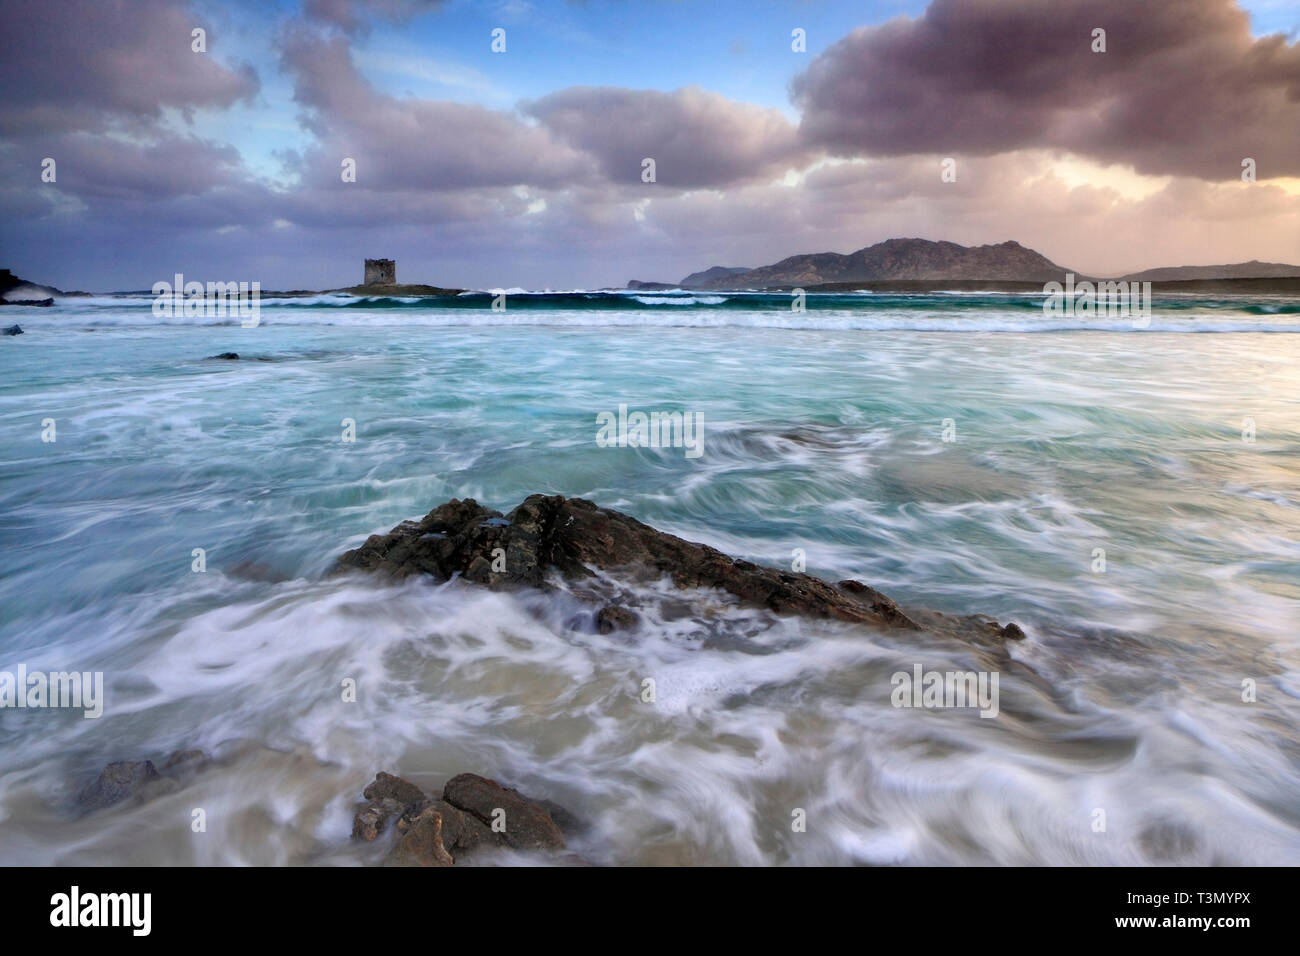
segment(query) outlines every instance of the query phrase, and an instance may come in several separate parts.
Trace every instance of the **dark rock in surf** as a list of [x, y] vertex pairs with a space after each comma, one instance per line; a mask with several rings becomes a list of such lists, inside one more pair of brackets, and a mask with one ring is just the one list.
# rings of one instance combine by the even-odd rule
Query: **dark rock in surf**
[[473, 816], [486, 826], [490, 826], [494, 820], [501, 820], [504, 828], [499, 835], [509, 847], [524, 850], [552, 850], [565, 848], [564, 836], [545, 807], [492, 780], [472, 774], [461, 774], [446, 783], [443, 796], [445, 801]]
[[266, 583], [281, 583], [290, 579], [290, 575], [284, 571], [270, 564], [249, 560], [240, 560], [222, 569], [227, 576], [244, 580]]
[[390, 854], [389, 861], [398, 865], [436, 867], [451, 867], [456, 862], [446, 846], [448, 836], [443, 814], [432, 805], [420, 809], [406, 820], [406, 828], [400, 834]]
[[212, 761], [206, 752], [200, 749], [177, 750], [169, 755], [163, 764], [162, 773], [174, 776], [190, 776], [208, 767]]
[[[981, 644], [995, 644], [1024, 635], [1016, 625], [1002, 626], [986, 616], [955, 617], [921, 609], [903, 611], [892, 599], [861, 582], [848, 580], [832, 584], [810, 575], [763, 567], [651, 528], [631, 517], [582, 499], [532, 494], [506, 516], [470, 500], [454, 499], [436, 508], [419, 521], [405, 521], [386, 534], [372, 535], [362, 546], [341, 556], [339, 566], [381, 572], [400, 577], [427, 575], [442, 582], [457, 576], [493, 590], [549, 589], [554, 573], [571, 583], [576, 596], [605, 604], [604, 598], [582, 586], [595, 577], [592, 567], [646, 582], [667, 575], [679, 589], [712, 588], [728, 592], [744, 602], [781, 614], [829, 618], [892, 629], [938, 631]], [[607, 605], [597, 615], [597, 628], [605, 634], [634, 624], [631, 611]]]
[[402, 778], [381, 771], [372, 783], [365, 788], [363, 795], [367, 800], [376, 801], [391, 799], [404, 807], [413, 805], [425, 800], [425, 794], [418, 786]]
[[352, 838], [374, 841], [385, 829], [389, 821], [405, 812], [407, 808], [395, 800], [389, 799], [380, 799], [364, 807], [355, 814], [352, 832]]
[[95, 781], [81, 791], [77, 798], [77, 805], [85, 813], [114, 806], [128, 800], [142, 801], [158, 794], [180, 789], [180, 785], [211, 764], [211, 758], [201, 749], [176, 750], [165, 759], [161, 773], [151, 760], [119, 761], [108, 764]]
[[595, 622], [598, 632], [602, 634], [609, 634], [621, 631], [630, 631], [636, 628], [640, 619], [636, 613], [626, 608], [611, 604], [601, 608], [595, 616]]
[[[362, 792], [368, 803], [355, 813], [351, 837], [368, 842], [376, 841], [394, 820], [394, 837], [386, 862], [394, 865], [443, 867], [453, 865], [458, 855], [485, 846], [508, 847], [524, 850], [556, 850], [565, 847], [563, 836], [552, 815], [573, 819], [564, 809], [528, 798], [489, 779], [466, 773], [449, 780], [440, 799], [428, 797], [418, 786], [402, 778], [383, 772]], [[499, 818], [501, 830], [493, 830], [493, 822]]]
[[398, 820], [396, 827], [398, 835], [389, 858], [393, 863], [432, 866], [450, 865], [445, 860], [454, 863], [455, 857], [485, 845], [501, 845], [502, 841], [488, 826], [470, 814], [444, 800], [428, 799], [407, 809]]
[[224, 352], [208, 357], [212, 360], [238, 360], [240, 357], [238, 353], [230, 352]]
[[108, 764], [95, 781], [81, 792], [77, 801], [82, 810], [89, 811], [110, 807], [139, 795], [152, 783], [162, 778], [151, 760], [137, 761], [120, 761]]
[[24, 334], [23, 329], [18, 325], [17, 324], [3, 328], [3, 334], [7, 336], [14, 336]]

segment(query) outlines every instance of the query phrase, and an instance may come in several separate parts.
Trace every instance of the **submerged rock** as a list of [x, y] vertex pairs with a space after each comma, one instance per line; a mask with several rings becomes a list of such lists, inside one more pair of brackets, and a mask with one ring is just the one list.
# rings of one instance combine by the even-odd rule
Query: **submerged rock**
[[85, 811], [100, 809], [115, 805], [141, 793], [148, 785], [162, 778], [151, 760], [137, 761], [119, 761], [108, 764], [95, 781], [79, 794], [77, 803]]
[[604, 634], [609, 634], [620, 631], [630, 631], [635, 629], [639, 623], [639, 617], [635, 612], [621, 606], [612, 603], [601, 608], [595, 616], [595, 624], [599, 633]]
[[189, 778], [210, 764], [211, 760], [203, 750], [191, 749], [174, 752], [164, 760], [162, 773], [151, 760], [119, 761], [108, 764], [95, 780], [78, 794], [77, 805], [84, 813], [110, 807], [132, 799], [141, 800], [167, 790], [179, 789], [181, 781]]
[[[862, 582], [847, 580], [832, 584], [810, 575], [763, 567], [659, 531], [631, 517], [582, 499], [532, 494], [506, 516], [469, 499], [448, 501], [417, 521], [405, 521], [386, 534], [372, 535], [363, 545], [340, 556], [339, 566], [381, 572], [400, 577], [424, 574], [442, 582], [456, 576], [491, 589], [550, 588], [554, 573], [575, 584], [575, 595], [604, 604], [602, 596], [583, 589], [582, 581], [594, 578], [593, 568], [646, 581], [667, 575], [678, 588], [714, 588], [776, 613], [837, 619], [891, 629], [930, 630], [949, 633], [981, 643], [996, 643], [1025, 636], [1017, 625], [1002, 626], [985, 616], [954, 617], [926, 610], [903, 611], [893, 600]], [[636, 626], [635, 613], [607, 605], [597, 614], [597, 628], [604, 634]]]
[[[352, 838], [372, 842], [384, 833], [390, 821], [395, 821], [393, 843], [386, 862], [397, 865], [442, 867], [454, 865], [456, 855], [485, 846], [509, 847], [524, 850], [557, 850], [565, 847], [563, 834], [553, 819], [551, 806], [528, 798], [489, 779], [471, 774], [461, 774], [447, 783], [441, 799], [428, 797], [418, 786], [402, 778], [381, 771], [362, 794], [369, 803], [358, 810], [354, 818]], [[567, 813], [556, 807], [554, 811], [571, 820]]]
[[174, 751], [164, 762], [162, 772], [169, 775], [187, 777], [191, 776], [208, 767], [212, 761], [208, 754], [199, 748]]
[[236, 352], [224, 352], [209, 357], [209, 359], [216, 360], [237, 360], [241, 357]]
[[22, 329], [19, 325], [15, 324], [3, 329], [3, 334], [7, 336], [14, 336], [24, 334]]

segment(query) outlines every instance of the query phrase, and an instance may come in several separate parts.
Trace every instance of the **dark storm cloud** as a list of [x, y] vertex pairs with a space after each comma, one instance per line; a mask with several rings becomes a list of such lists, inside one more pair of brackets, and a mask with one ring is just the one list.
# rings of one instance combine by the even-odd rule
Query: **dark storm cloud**
[[[1251, 38], [1248, 15], [1229, 0], [1166, 0], [1156, 3], [1113, 0], [934, 0], [920, 19], [899, 19], [853, 32], [818, 57], [791, 85], [806, 142], [841, 155], [990, 154], [1028, 147], [1061, 149], [1107, 162], [1127, 163], [1144, 173], [1190, 175], [1213, 180], [1237, 179], [1244, 156], [1256, 159], [1260, 178], [1300, 174], [1300, 48], [1279, 36]], [[1105, 28], [1107, 53], [1092, 53], [1092, 29]]]
[[522, 105], [524, 110], [569, 144], [594, 156], [610, 182], [640, 184], [644, 158], [655, 159], [657, 184], [680, 188], [719, 187], [779, 173], [806, 160], [809, 153], [798, 144], [795, 128], [778, 111], [735, 101], [695, 86], [670, 92], [575, 86]]
[[[100, 130], [116, 125], [147, 126], [160, 117], [164, 108], [228, 107], [259, 92], [258, 76], [251, 66], [226, 67], [220, 60], [209, 24], [183, 6], [167, 0], [105, 0], [93, 3], [49, 2], [45, 0], [4, 0], [4, 29], [0, 31], [0, 85], [7, 101], [0, 115], [0, 133], [7, 135], [56, 130]], [[191, 50], [191, 31], [198, 26], [208, 30], [208, 54], [197, 54]]]

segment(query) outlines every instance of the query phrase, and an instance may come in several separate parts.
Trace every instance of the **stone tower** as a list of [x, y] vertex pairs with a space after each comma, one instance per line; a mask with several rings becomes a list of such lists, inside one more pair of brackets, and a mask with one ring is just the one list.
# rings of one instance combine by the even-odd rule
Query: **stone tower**
[[364, 285], [386, 285], [395, 284], [395, 261], [390, 259], [366, 259], [364, 266]]

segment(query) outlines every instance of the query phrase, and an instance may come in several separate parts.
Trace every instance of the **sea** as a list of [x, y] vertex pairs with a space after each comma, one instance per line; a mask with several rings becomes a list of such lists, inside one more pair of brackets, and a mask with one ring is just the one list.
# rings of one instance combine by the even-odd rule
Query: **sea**
[[[400, 774], [435, 794], [451, 776], [472, 771], [564, 807], [575, 821], [562, 854], [477, 853], [465, 865], [1300, 865], [1300, 305], [1292, 298], [1155, 295], [1150, 318], [1045, 315], [1041, 296], [982, 293], [808, 295], [801, 312], [786, 294], [505, 290], [436, 299], [262, 296], [256, 326], [231, 316], [158, 317], [150, 294], [58, 299], [52, 308], [4, 308], [24, 334], [0, 338], [0, 671], [102, 673], [102, 715], [71, 707], [0, 707], [0, 865], [361, 865], [382, 861], [386, 847], [350, 838], [360, 791], [380, 770]], [[640, 582], [636, 629], [601, 635], [566, 590], [506, 594], [463, 583], [336, 573], [339, 554], [454, 497], [507, 512], [533, 492], [581, 497], [753, 563], [868, 583], [904, 605], [1018, 623], [1026, 635], [1001, 658], [951, 637], [773, 615], [723, 595]], [[108, 763], [197, 748], [213, 763], [151, 799], [84, 813], [76, 797]], [[898, 675], [997, 672], [998, 713], [898, 698]], [[640, 411], [697, 423], [698, 455], [676, 442], [597, 441], [601, 418]]]

